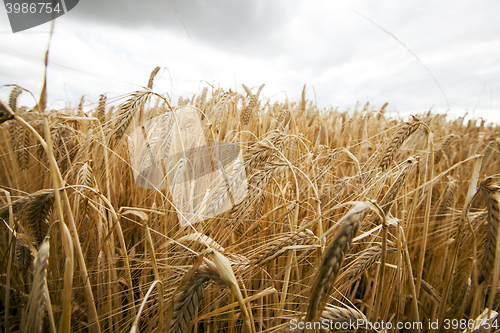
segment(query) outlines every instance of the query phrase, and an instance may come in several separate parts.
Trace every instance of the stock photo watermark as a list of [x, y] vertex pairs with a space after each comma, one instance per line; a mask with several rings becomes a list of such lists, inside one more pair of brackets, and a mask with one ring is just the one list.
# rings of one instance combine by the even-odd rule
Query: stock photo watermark
[[207, 141], [199, 117], [197, 108], [185, 106], [173, 112], [165, 113], [146, 122], [134, 130], [128, 138], [128, 146], [132, 170], [136, 184], [142, 188], [159, 190], [168, 189], [172, 195], [173, 200], [181, 225], [191, 224], [213, 217], [231, 209], [246, 197], [248, 185], [242, 151], [236, 143]]
[[79, 0], [4, 0], [4, 4], [10, 23], [13, 34], [14, 33], [26, 30], [51, 21], [65, 14], [74, 8], [78, 4]]

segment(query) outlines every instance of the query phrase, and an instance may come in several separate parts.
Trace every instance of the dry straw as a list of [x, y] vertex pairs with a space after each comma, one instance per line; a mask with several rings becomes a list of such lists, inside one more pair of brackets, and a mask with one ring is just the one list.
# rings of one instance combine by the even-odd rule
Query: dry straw
[[[95, 109], [86, 115], [87, 103], [96, 97], [85, 96], [78, 107], [61, 111], [45, 110], [43, 97], [33, 111], [20, 104], [21, 87], [9, 85], [10, 98], [0, 102], [0, 193], [0, 228], [9, 231], [0, 238], [0, 249], [3, 256], [0, 314], [9, 332], [54, 328], [63, 332], [97, 332], [148, 331], [203, 332], [279, 331], [290, 324], [290, 318], [344, 322], [353, 320], [421, 322], [476, 318], [487, 309], [498, 305], [499, 253], [498, 126], [480, 121], [448, 118], [426, 112], [409, 121], [391, 117], [385, 108], [359, 104], [349, 111], [318, 106], [307, 99], [306, 86], [300, 95], [271, 103], [261, 93], [263, 87], [228, 90], [203, 82], [200, 94], [182, 97], [180, 103], [198, 107], [205, 141], [239, 143], [244, 162], [220, 174], [224, 181], [217, 184], [205, 178], [195, 185], [208, 195], [192, 196], [193, 191], [147, 189], [137, 185], [130, 164], [129, 151], [121, 138], [156, 116], [172, 112], [172, 98], [153, 92], [156, 68], [150, 77], [147, 88], [116, 99], [100, 95]], [[146, 133], [147, 148], [140, 157], [142, 166], [164, 168], [154, 154], [169, 155], [170, 130], [158, 134]], [[200, 217], [213, 211], [219, 214], [191, 225], [180, 226], [177, 211], [188, 206]], [[232, 202], [227, 188], [237, 188], [240, 183], [248, 184], [246, 197], [231, 198], [240, 203], [226, 212], [218, 213], [224, 202]], [[186, 160], [170, 172], [174, 185], [192, 171]], [[380, 203], [379, 216], [368, 216], [367, 197]], [[175, 125], [175, 117], [161, 117], [161, 126], [168, 129]], [[49, 260], [44, 236], [52, 225]]]

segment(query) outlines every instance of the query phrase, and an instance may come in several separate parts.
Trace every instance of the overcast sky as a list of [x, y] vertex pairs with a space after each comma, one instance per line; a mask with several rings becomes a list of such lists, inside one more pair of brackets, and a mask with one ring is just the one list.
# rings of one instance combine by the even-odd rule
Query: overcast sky
[[[500, 123], [500, 1], [483, 1], [337, 1], [256, 0], [248, 1], [224, 0], [141, 1], [133, 0], [81, 0], [74, 9], [56, 20], [49, 58], [48, 85], [49, 105], [56, 108], [67, 104], [77, 105], [82, 95], [86, 95], [88, 103], [97, 102], [99, 94], [106, 93], [111, 97], [132, 92], [147, 84], [150, 72], [157, 66], [167, 69], [156, 80], [155, 91], [172, 95], [175, 101], [181, 96], [188, 97], [200, 93], [207, 85], [242, 91], [241, 83], [254, 88], [266, 84], [261, 96], [275, 100], [299, 99], [303, 85], [307, 84], [307, 98], [316, 102], [319, 108], [338, 107], [342, 110], [353, 109], [358, 101], [379, 107], [388, 101], [390, 109], [405, 115], [430, 110], [461, 116], [466, 113]], [[48, 41], [49, 23], [15, 34], [11, 32], [6, 10], [3, 6], [0, 10], [0, 85], [14, 83], [29, 89], [38, 98], [43, 81], [43, 59]], [[1, 87], [0, 97], [5, 98], [9, 90]], [[21, 101], [26, 104], [33, 103], [26, 95]]]

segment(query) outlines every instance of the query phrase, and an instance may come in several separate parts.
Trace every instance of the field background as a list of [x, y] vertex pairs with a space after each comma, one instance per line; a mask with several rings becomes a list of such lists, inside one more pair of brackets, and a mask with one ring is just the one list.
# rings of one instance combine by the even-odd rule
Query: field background
[[[479, 119], [452, 119], [430, 113], [416, 114], [407, 121], [386, 115], [386, 105], [358, 104], [352, 112], [321, 108], [301, 94], [275, 103], [260, 97], [262, 87], [246, 88], [239, 93], [217, 87], [206, 88], [198, 95], [174, 101], [153, 91], [153, 74], [147, 87], [133, 93], [88, 104], [83, 97], [79, 107], [51, 111], [40, 98], [38, 108], [30, 109], [17, 104], [18, 95], [30, 93], [12, 85], [10, 98], [1, 104], [0, 149], [1, 250], [0, 322], [10, 330], [84, 332], [162, 331], [170, 327], [171, 332], [195, 331], [200, 332], [286, 331], [292, 319], [326, 319], [338, 322], [361, 319], [373, 322], [418, 322], [476, 319], [485, 309], [498, 308], [500, 204], [497, 183], [499, 156], [498, 127]], [[232, 210], [189, 227], [180, 227], [170, 191], [142, 189], [136, 185], [130, 169], [126, 135], [146, 121], [185, 104], [198, 108], [207, 140], [238, 143], [243, 151], [250, 195]]]

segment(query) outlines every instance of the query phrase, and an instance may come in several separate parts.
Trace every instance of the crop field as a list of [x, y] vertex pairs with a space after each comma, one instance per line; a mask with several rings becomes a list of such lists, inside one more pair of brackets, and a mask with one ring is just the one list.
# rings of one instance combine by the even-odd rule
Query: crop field
[[[11, 91], [9, 100], [0, 101], [0, 323], [10, 332], [264, 332], [338, 331], [379, 332], [497, 331], [496, 321], [480, 320], [495, 315], [500, 302], [500, 245], [499, 128], [481, 119], [451, 119], [425, 111], [406, 120], [388, 115], [387, 105], [358, 105], [350, 111], [319, 107], [306, 98], [305, 92], [276, 103], [260, 97], [263, 86], [234, 91], [208, 86], [200, 94], [174, 101], [152, 89], [157, 69], [144, 89], [117, 98], [83, 99], [78, 107], [59, 110], [47, 109], [44, 93], [33, 110], [17, 104], [19, 94], [31, 94], [15, 84], [2, 87]], [[193, 178], [186, 158], [173, 165], [167, 161], [175, 132], [149, 130], [159, 117], [167, 115], [178, 128], [183, 110], [194, 110], [201, 129], [195, 134], [208, 143], [206, 165], [221, 171], [219, 184]], [[163, 183], [154, 185], [132, 162], [131, 145], [135, 134], [147, 149], [165, 149], [167, 154], [155, 161]], [[240, 154], [231, 165], [242, 172], [236, 177], [226, 171], [214, 152], [214, 144], [232, 143]], [[233, 186], [238, 179], [245, 193], [237, 197]], [[150, 157], [142, 155], [137, 165], [153, 165]], [[190, 212], [196, 219], [182, 217]]]

